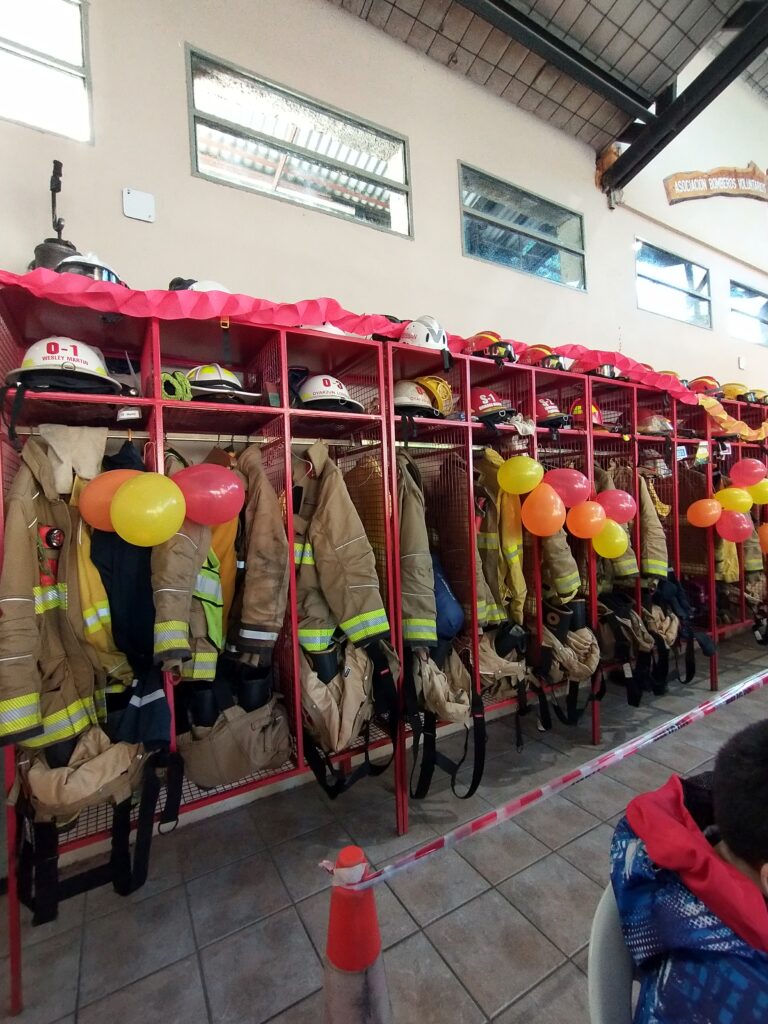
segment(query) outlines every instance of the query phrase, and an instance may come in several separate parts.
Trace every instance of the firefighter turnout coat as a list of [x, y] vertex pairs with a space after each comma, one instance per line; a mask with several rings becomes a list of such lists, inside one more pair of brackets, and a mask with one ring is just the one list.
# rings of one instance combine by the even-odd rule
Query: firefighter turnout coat
[[96, 679], [95, 668], [84, 646], [74, 541], [78, 518], [76, 510], [57, 493], [47, 445], [31, 437], [21, 454], [22, 464], [10, 490], [5, 525], [5, 553], [0, 588], [0, 742], [40, 748], [76, 736], [97, 722], [94, 694]]
[[398, 502], [400, 530], [400, 567], [402, 610], [402, 629], [403, 643], [408, 646], [419, 647], [435, 646], [437, 642], [436, 615], [436, 605], [433, 569], [425, 517], [425, 503], [420, 472], [412, 458], [404, 452], [399, 452], [396, 458]]
[[301, 492], [294, 505], [295, 560], [297, 568], [297, 594], [299, 617], [299, 643], [305, 651], [319, 653], [331, 647], [337, 626], [355, 646], [363, 646], [375, 639], [389, 640], [389, 623], [382, 599], [374, 554], [354, 504], [351, 499], [340, 470], [330, 457], [327, 446], [320, 440], [310, 445], [303, 456], [292, 455], [292, 472], [294, 493]]

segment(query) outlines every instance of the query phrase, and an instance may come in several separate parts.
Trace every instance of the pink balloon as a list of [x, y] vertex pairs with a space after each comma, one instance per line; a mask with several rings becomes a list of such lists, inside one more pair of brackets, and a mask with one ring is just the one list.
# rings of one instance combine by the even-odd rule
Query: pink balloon
[[205, 463], [185, 468], [173, 476], [173, 480], [181, 490], [186, 500], [186, 515], [191, 521], [205, 525], [219, 525], [236, 517], [243, 506], [245, 499], [245, 491], [241, 480], [235, 473], [223, 466]]
[[725, 541], [742, 542], [750, 538], [754, 528], [751, 516], [746, 513], [740, 513], [724, 509], [715, 527], [716, 531]]
[[598, 494], [596, 500], [605, 510], [607, 517], [620, 524], [626, 524], [636, 517], [637, 507], [634, 497], [625, 491], [616, 489], [617, 490], [608, 490]]
[[567, 468], [549, 470], [543, 477], [543, 482], [549, 484], [561, 498], [566, 508], [570, 508], [584, 501], [588, 500], [591, 492], [591, 486], [586, 476], [578, 470]]
[[740, 488], [746, 488], [755, 485], [765, 478], [768, 473], [768, 468], [756, 458], [743, 458], [734, 463], [729, 473], [733, 485]]

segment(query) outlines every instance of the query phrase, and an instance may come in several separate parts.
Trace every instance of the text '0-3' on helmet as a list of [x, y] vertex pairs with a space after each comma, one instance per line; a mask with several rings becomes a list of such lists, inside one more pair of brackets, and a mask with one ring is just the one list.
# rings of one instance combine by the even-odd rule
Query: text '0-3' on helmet
[[71, 273], [97, 280], [115, 284], [126, 285], [113, 269], [102, 261], [96, 254], [92, 253], [78, 254], [67, 257], [58, 263], [55, 269], [57, 273]]
[[735, 401], [739, 401], [754, 404], [758, 402], [758, 398], [755, 391], [742, 383], [726, 383], [722, 385], [723, 396], [726, 400]]
[[432, 315], [424, 315], [408, 323], [401, 334], [400, 341], [416, 346], [441, 350], [447, 350], [448, 345], [446, 332]]
[[247, 391], [244, 387], [235, 373], [217, 363], [210, 363], [196, 366], [187, 373], [193, 400], [214, 402], [219, 401], [247, 403], [255, 404], [262, 398], [261, 394]]
[[318, 374], [309, 377], [300, 384], [299, 397], [303, 407], [324, 411], [331, 411], [353, 413], [364, 413], [364, 405], [352, 398], [345, 384], [334, 376], [323, 374]]
[[26, 350], [20, 367], [9, 372], [5, 378], [8, 386], [23, 385], [35, 389], [55, 391], [90, 392], [105, 394], [118, 394], [122, 390], [119, 382], [108, 375], [104, 357], [98, 349], [72, 338], [53, 336], [34, 343]]
[[564, 366], [563, 362], [560, 356], [556, 355], [549, 346], [543, 345], [533, 345], [527, 347], [524, 352], [520, 355], [518, 361], [522, 364], [548, 369], [563, 370]]
[[433, 403], [430, 393], [421, 384], [414, 380], [402, 380], [395, 383], [393, 390], [393, 405], [397, 414], [408, 417], [418, 416], [427, 417], [437, 417], [441, 415]]

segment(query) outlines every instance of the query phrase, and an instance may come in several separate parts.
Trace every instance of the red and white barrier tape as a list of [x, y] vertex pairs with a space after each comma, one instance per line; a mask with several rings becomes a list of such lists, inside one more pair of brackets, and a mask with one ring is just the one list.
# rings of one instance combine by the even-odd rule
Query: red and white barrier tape
[[[768, 684], [768, 673], [753, 676], [705, 701], [692, 709], [645, 733], [607, 752], [523, 795], [515, 798], [500, 807], [466, 823], [397, 859], [389, 865], [369, 873], [366, 878], [346, 887], [356, 890], [363, 890], [384, 882], [409, 869], [417, 863], [445, 849], [453, 847], [463, 840], [494, 828], [532, 806], [581, 781], [604, 770], [688, 725], [700, 720], [739, 698]], [[332, 871], [333, 865], [324, 861], [321, 866]]]

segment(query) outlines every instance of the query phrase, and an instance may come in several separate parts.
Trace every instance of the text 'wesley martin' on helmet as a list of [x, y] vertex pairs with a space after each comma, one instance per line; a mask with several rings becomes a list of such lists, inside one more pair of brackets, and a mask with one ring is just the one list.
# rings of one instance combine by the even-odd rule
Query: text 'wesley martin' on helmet
[[330, 411], [352, 413], [362, 413], [366, 411], [363, 405], [352, 398], [346, 385], [336, 377], [326, 374], [317, 374], [307, 378], [300, 384], [299, 397], [303, 407], [323, 411]]
[[67, 337], [52, 336], [34, 343], [25, 352], [21, 366], [9, 372], [6, 377], [6, 385], [11, 386], [25, 386], [34, 390], [101, 393], [99, 394], [120, 394], [122, 389], [120, 383], [109, 376], [103, 355], [100, 350], [81, 341]]
[[210, 363], [196, 366], [187, 373], [193, 400], [216, 402], [237, 402], [245, 404], [259, 404], [262, 398], [262, 394], [246, 390], [235, 373], [218, 363]]

